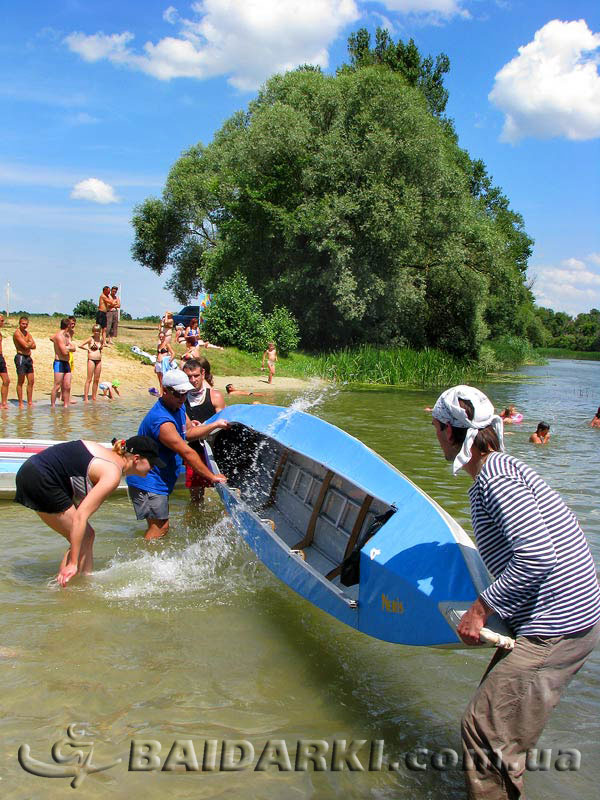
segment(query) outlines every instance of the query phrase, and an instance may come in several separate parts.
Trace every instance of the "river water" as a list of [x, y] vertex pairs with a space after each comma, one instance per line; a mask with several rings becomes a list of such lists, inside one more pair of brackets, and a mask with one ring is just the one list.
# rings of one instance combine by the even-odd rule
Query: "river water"
[[[87, 798], [287, 798], [457, 799], [464, 796], [460, 765], [453, 768], [452, 750], [460, 752], [459, 715], [485, 668], [490, 651], [449, 651], [395, 646], [362, 636], [309, 605], [271, 575], [235, 533], [213, 495], [202, 513], [189, 508], [184, 492], [172, 497], [172, 527], [168, 540], [147, 544], [126, 497], [108, 500], [96, 515], [95, 573], [60, 591], [52, 581], [64, 549], [62, 538], [45, 527], [34, 514], [12, 503], [1, 503], [0, 604], [3, 612], [0, 642], [0, 789], [3, 798], [63, 798], [70, 790], [67, 777], [53, 780], [28, 774], [18, 764], [18, 748], [29, 744], [31, 757], [62, 769], [50, 750], [72, 724], [97, 766], [123, 760], [108, 770], [87, 776], [78, 792]], [[508, 450], [534, 467], [570, 504], [586, 530], [597, 564], [600, 560], [599, 459], [600, 432], [586, 425], [600, 402], [600, 362], [551, 361], [548, 366], [525, 369], [526, 379], [484, 386], [498, 409], [512, 401], [526, 419], [507, 436]], [[313, 389], [298, 397], [281, 394], [273, 399], [283, 405], [296, 404], [356, 435], [414, 480], [470, 531], [467, 476], [454, 478], [440, 453], [425, 406], [433, 404], [437, 391]], [[539, 747], [551, 749], [550, 769], [528, 773], [529, 800], [596, 797], [600, 778], [600, 654], [596, 651], [573, 682], [545, 730]], [[33, 412], [4, 412], [2, 435], [59, 439], [86, 437], [101, 441], [132, 434], [152, 398], [142, 398], [65, 411], [40, 406]], [[325, 771], [303, 770], [253, 769], [269, 741], [284, 764], [286, 748], [293, 766], [300, 739], [309, 752], [320, 739], [329, 747]], [[367, 740], [357, 756], [365, 771], [331, 770], [331, 749], [338, 740]], [[252, 766], [237, 770], [218, 770], [223, 741], [251, 743], [233, 748], [233, 763], [245, 753]], [[527, 437], [542, 418], [551, 424], [552, 439], [546, 448], [531, 446]], [[560, 748], [580, 751], [580, 769], [559, 772], [554, 766]], [[187, 771], [176, 761], [211, 766], [212, 739], [218, 750], [215, 771]], [[383, 747], [383, 766], [369, 771], [369, 748]], [[408, 768], [407, 756], [426, 766], [422, 771]], [[134, 755], [144, 750], [150, 757], [129, 759], [133, 741]], [[432, 750], [442, 759], [437, 770], [431, 763]], [[65, 743], [57, 757], [73, 754]]]

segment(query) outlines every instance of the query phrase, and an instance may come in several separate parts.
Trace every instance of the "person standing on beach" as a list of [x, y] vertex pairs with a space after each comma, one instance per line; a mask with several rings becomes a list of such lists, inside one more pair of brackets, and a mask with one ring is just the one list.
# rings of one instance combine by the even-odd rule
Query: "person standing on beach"
[[[148, 436], [158, 444], [159, 455], [165, 466], [153, 468], [145, 478], [134, 476], [128, 477], [129, 494], [138, 520], [146, 519], [147, 527], [145, 538], [149, 540], [164, 536], [169, 530], [169, 497], [175, 486], [182, 461], [205, 477], [210, 485], [227, 481], [223, 474], [214, 475], [195, 451], [186, 443], [186, 414], [184, 405], [187, 393], [194, 389], [183, 370], [171, 369], [163, 376], [161, 396], [143, 419], [138, 431], [139, 435]], [[206, 435], [212, 428], [201, 425], [197, 435]], [[221, 421], [213, 427], [227, 427], [226, 421]]]
[[84, 403], [88, 402], [90, 387], [92, 384], [92, 392], [91, 390], [92, 401], [96, 401], [102, 366], [101, 362], [102, 354], [101, 327], [97, 324], [92, 325], [92, 334], [83, 344], [79, 345], [80, 349], [87, 350], [87, 375], [84, 390]]
[[33, 390], [35, 378], [33, 362], [31, 351], [36, 348], [36, 344], [31, 334], [28, 330], [29, 320], [25, 315], [19, 318], [19, 326], [15, 331], [13, 335], [13, 342], [17, 351], [14, 359], [17, 375], [17, 395], [19, 408], [24, 408], [23, 397], [23, 385], [27, 377], [27, 402], [29, 406], [33, 406]]
[[54, 381], [51, 393], [51, 407], [55, 407], [57, 392], [60, 391], [61, 398], [65, 407], [70, 406], [71, 380], [72, 378], [69, 357], [70, 353], [75, 350], [75, 346], [72, 342], [69, 334], [70, 322], [68, 318], [62, 318], [60, 325], [60, 330], [51, 336], [49, 340], [53, 343], [54, 349], [54, 359], [53, 363]]
[[107, 312], [113, 308], [114, 302], [111, 296], [109, 286], [104, 286], [98, 302], [98, 308], [95, 321], [99, 324], [102, 330], [102, 342], [104, 346], [106, 340], [107, 320]]
[[112, 301], [112, 306], [107, 311], [107, 316], [106, 345], [112, 345], [112, 339], [116, 339], [118, 333], [119, 311], [121, 304], [118, 294], [118, 286], [112, 286], [110, 290], [110, 297]]
[[514, 632], [516, 638], [514, 650], [497, 650], [462, 718], [463, 765], [469, 800], [514, 800], [522, 796], [527, 752], [534, 747], [564, 690], [600, 640], [600, 588], [592, 555], [576, 517], [557, 494], [528, 466], [503, 451], [503, 424], [486, 395], [473, 387], [460, 385], [447, 390], [438, 399], [432, 411], [432, 421], [443, 456], [453, 463], [454, 475], [464, 468], [474, 481], [469, 493], [472, 523], [478, 549], [493, 580], [462, 617], [456, 632], [467, 645], [478, 645], [481, 630], [490, 615], [496, 612]]
[[265, 350], [263, 354], [261, 367], [261, 371], [264, 370], [264, 366], [265, 358], [267, 359], [268, 367], [269, 374], [268, 383], [272, 383], [273, 378], [275, 374], [275, 365], [277, 360], [277, 354], [276, 347], [274, 342], [269, 342], [267, 350]]
[[2, 329], [4, 325], [4, 316], [0, 313], [0, 378], [2, 382], [1, 391], [1, 395], [0, 408], [8, 409], [8, 393], [10, 382], [5, 359], [3, 354], [2, 345]]

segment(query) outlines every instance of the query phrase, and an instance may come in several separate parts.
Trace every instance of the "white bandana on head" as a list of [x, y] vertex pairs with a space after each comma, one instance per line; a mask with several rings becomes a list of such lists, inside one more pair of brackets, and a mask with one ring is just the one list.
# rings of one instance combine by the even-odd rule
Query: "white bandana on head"
[[[478, 431], [492, 425], [499, 439], [500, 449], [504, 451], [503, 436], [503, 424], [501, 418], [495, 414], [494, 408], [487, 396], [476, 388], [464, 385], [459, 385], [447, 390], [437, 399], [431, 415], [442, 423], [450, 424], [455, 427], [468, 429], [462, 448], [453, 462], [453, 474], [456, 475], [461, 468], [470, 460], [472, 444], [477, 435]], [[469, 401], [473, 404], [474, 413], [473, 420], [470, 420], [465, 409], [459, 403], [460, 399]]]

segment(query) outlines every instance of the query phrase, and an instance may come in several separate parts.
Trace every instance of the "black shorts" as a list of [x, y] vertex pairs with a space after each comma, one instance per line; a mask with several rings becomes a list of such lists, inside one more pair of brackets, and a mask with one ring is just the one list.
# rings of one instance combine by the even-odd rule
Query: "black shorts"
[[33, 463], [29, 460], [22, 465], [16, 474], [16, 492], [14, 501], [35, 511], [49, 513], [60, 513], [65, 511], [74, 504], [73, 498], [68, 495], [60, 485], [44, 472], [39, 471]]
[[97, 312], [95, 321], [102, 329], [106, 329], [107, 325], [107, 315], [105, 311], [98, 310]]
[[7, 372], [7, 368], [5, 358], [0, 353], [0, 374], [8, 373]]
[[17, 375], [26, 375], [34, 373], [33, 361], [32, 357], [17, 353], [14, 358]]

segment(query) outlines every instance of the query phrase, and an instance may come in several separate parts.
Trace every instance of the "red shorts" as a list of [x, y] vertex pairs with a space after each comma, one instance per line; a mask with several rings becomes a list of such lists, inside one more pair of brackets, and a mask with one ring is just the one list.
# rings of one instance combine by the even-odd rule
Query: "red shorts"
[[[213, 483], [197, 472], [190, 467], [186, 465], [186, 482], [185, 484], [187, 488], [207, 488], [212, 487]], [[204, 448], [202, 448], [199, 455], [203, 462], [208, 466]]]

